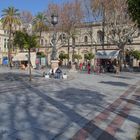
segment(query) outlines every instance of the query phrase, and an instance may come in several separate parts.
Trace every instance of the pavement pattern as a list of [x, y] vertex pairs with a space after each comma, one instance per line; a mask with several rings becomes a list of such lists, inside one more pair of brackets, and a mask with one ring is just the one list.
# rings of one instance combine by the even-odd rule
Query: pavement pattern
[[0, 67], [0, 140], [134, 140], [140, 119], [140, 73], [133, 73], [125, 72], [118, 75], [112, 74], [92, 74], [88, 75], [87, 73], [68, 73], [69, 76], [67, 80], [45, 79], [42, 75], [42, 71], [33, 70], [33, 80], [29, 83], [28, 72], [19, 70], [4, 68]]

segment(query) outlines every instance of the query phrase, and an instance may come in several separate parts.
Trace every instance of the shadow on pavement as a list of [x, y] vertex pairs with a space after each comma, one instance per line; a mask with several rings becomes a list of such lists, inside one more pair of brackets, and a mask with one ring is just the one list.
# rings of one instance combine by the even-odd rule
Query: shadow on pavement
[[124, 79], [132, 79], [134, 78], [128, 77], [117, 75], [111, 75], [111, 77], [119, 78]]
[[[29, 138], [27, 139], [34, 140], [42, 140], [42, 136], [45, 140], [55, 140], [59, 139], [59, 136], [64, 133], [71, 124], [72, 123], [74, 123], [87, 132], [87, 136], [88, 138], [88, 133], [92, 135], [93, 131], [93, 130], [98, 129], [98, 130], [103, 132], [103, 136], [102, 134], [99, 138], [99, 140], [118, 140], [108, 133], [97, 126], [91, 121], [82, 116], [73, 109], [72, 109], [64, 104], [65, 101], [69, 104], [73, 104], [75, 108], [77, 104], [93, 104], [100, 105], [101, 107], [103, 100], [104, 96], [98, 92], [87, 90], [78, 89], [74, 88], [70, 88], [59, 91], [55, 91], [59, 93], [57, 93], [57, 98], [64, 100], [64, 102], [56, 100], [55, 98], [48, 96], [47, 91], [40, 90], [36, 87], [32, 87], [30, 83], [26, 81], [24, 81], [20, 78], [21, 74], [13, 74], [9, 73], [11, 74], [5, 74], [5, 76], [6, 80], [11, 79], [16, 80], [14, 81], [18, 80], [18, 84], [24, 86], [25, 88], [24, 90], [20, 90], [8, 92], [5, 94], [0, 95], [2, 98], [4, 103], [7, 103], [2, 112], [0, 110], [0, 122], [6, 121], [5, 122], [9, 126], [8, 131], [8, 138], [10, 138], [10, 140], [14, 140], [21, 137], [21, 140], [24, 139], [24, 134], [27, 135], [32, 135], [27, 137]], [[49, 110], [52, 116], [49, 116], [50, 114], [46, 115], [46, 110], [42, 109], [40, 113], [40, 108], [43, 108], [43, 105], [45, 109], [48, 106], [52, 106], [54, 109], [55, 107], [62, 118], [61, 113], [67, 117], [65, 124], [62, 125], [58, 132], [53, 132], [50, 127], [46, 129], [46, 126], [50, 125], [49, 124], [49, 122], [53, 122], [58, 119], [55, 117], [51, 117], [57, 114], [57, 112], [53, 111], [53, 109]], [[54, 129], [60, 123], [58, 122], [51, 128]], [[9, 108], [6, 111], [5, 108]], [[1, 80], [1, 75], [0, 78]]]
[[109, 81], [102, 81], [99, 83], [107, 84], [115, 86], [125, 86], [125, 87], [130, 85], [128, 84], [123, 82], [119, 82]]

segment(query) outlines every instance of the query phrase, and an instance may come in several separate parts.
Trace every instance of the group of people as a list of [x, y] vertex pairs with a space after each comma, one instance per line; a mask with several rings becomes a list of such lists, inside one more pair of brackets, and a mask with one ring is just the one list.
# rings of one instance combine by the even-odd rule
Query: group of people
[[89, 61], [86, 65], [83, 61], [83, 64], [82, 61], [79, 65], [80, 72], [81, 71], [85, 69], [87, 69], [89, 75], [91, 72], [91, 65]]
[[62, 71], [59, 67], [55, 69], [50, 69], [49, 73], [48, 73], [51, 79], [52, 78], [61, 79], [62, 77]]

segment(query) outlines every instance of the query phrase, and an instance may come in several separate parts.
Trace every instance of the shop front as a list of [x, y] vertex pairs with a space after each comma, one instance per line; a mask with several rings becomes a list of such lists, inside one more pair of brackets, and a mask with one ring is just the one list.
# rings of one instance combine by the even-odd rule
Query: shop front
[[[14, 56], [12, 60], [15, 66], [18, 67], [26, 68], [28, 65], [28, 53], [26, 52], [21, 52], [23, 53], [19, 53]], [[35, 52], [31, 52], [31, 64], [33, 68], [36, 68], [36, 53]]]
[[115, 72], [116, 70], [116, 66], [117, 68], [120, 57], [120, 50], [98, 50], [96, 53], [95, 57], [96, 61], [96, 65], [100, 67], [100, 71], [109, 72]]

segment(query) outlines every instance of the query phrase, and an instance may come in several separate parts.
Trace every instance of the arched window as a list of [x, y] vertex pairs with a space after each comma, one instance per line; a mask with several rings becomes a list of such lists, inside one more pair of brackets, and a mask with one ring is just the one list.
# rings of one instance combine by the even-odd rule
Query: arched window
[[98, 32], [97, 30], [97, 42], [99, 43], [103, 43], [103, 33], [100, 29]]
[[86, 35], [84, 38], [84, 42], [87, 43], [88, 43], [88, 37]]
[[66, 40], [66, 35], [63, 33], [62, 33], [59, 38], [60, 38], [61, 42], [65, 42]]

